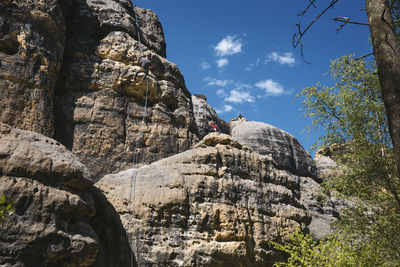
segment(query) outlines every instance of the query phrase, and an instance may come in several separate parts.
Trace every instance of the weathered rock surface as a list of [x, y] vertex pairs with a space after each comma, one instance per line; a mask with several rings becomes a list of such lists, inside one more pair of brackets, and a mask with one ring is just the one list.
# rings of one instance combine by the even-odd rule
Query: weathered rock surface
[[96, 185], [103, 192], [119, 213], [126, 229], [133, 235], [133, 246], [139, 266], [268, 266], [281, 256], [269, 247], [268, 240], [280, 240], [279, 228], [284, 227], [306, 227], [311, 219], [306, 210], [299, 202], [300, 192], [300, 177], [278, 167], [271, 156], [251, 152], [229, 136], [222, 134], [209, 134], [195, 148], [137, 169], [133, 169], [103, 177]]
[[[149, 57], [153, 66], [146, 81], [142, 81], [143, 74], [139, 74], [135, 83], [131, 81], [140, 64], [140, 55], [132, 2], [128, 1], [76, 1], [67, 26], [69, 30], [67, 36], [63, 68], [57, 86], [55, 111], [56, 122], [56, 139], [67, 146], [85, 164], [93, 171], [96, 177], [132, 166], [132, 160], [137, 140], [141, 137], [138, 160], [141, 164], [153, 162], [157, 160], [189, 149], [198, 139], [192, 107], [191, 96], [185, 85], [183, 77], [176, 65], [167, 61], [163, 56], [165, 52], [165, 43], [159, 21], [151, 11], [136, 8], [138, 19], [141, 24], [143, 53]], [[148, 87], [148, 96], [147, 114], [144, 125], [141, 124], [147, 87]]]
[[335, 232], [331, 225], [333, 222], [339, 218], [339, 212], [341, 208], [343, 208], [344, 203], [340, 201], [333, 196], [329, 196], [324, 193], [320, 184], [313, 179], [308, 177], [300, 177], [300, 189], [301, 193], [300, 202], [308, 211], [312, 218], [310, 225], [308, 227], [314, 238], [319, 240]]
[[315, 178], [317, 178], [317, 173], [315, 165], [311, 157], [304, 149], [297, 139], [288, 133], [271, 125], [262, 122], [248, 121], [243, 118], [230, 121], [231, 135], [242, 144], [248, 147], [253, 151], [263, 155], [271, 155], [280, 168], [284, 168], [297, 175]]
[[229, 125], [225, 121], [218, 117], [218, 116], [214, 109], [206, 102], [207, 98], [203, 95], [196, 94], [192, 96], [193, 110], [198, 130], [199, 138], [201, 139], [209, 133], [209, 124], [208, 126], [209, 121], [214, 121], [217, 125], [221, 133], [229, 134]]
[[[325, 237], [330, 234], [334, 233], [335, 230], [332, 225], [334, 221], [340, 218], [341, 211], [354, 205], [349, 199], [344, 199], [339, 193], [334, 191], [328, 192], [324, 192], [320, 184], [309, 178], [305, 177], [301, 177], [301, 202], [308, 210], [313, 218], [309, 228], [311, 232], [316, 239], [320, 239]], [[314, 159], [317, 170], [318, 181], [324, 181], [338, 174], [338, 170], [336, 168], [338, 165], [335, 159], [335, 153], [345, 153], [346, 147], [333, 145], [332, 147], [318, 150], [315, 155]]]
[[136, 13], [140, 32], [142, 33], [141, 40], [144, 40], [144, 45], [154, 50], [161, 56], [165, 58], [167, 57], [166, 52], [166, 44], [163, 31], [162, 26], [156, 14], [151, 10], [142, 8], [135, 6], [134, 10]]
[[0, 227], [0, 266], [129, 266], [129, 248], [124, 230], [118, 215], [115, 210], [98, 189], [93, 186], [90, 172], [74, 155], [58, 142], [36, 133], [22, 130], [17, 130], [5, 124], [0, 124], [0, 195], [5, 194], [8, 198], [13, 200], [16, 210]]
[[317, 168], [318, 176], [321, 180], [324, 180], [329, 178], [330, 177], [335, 174], [336, 170], [334, 169], [339, 166], [335, 160], [335, 154], [339, 153], [341, 154], [346, 152], [346, 147], [334, 145], [329, 148], [323, 148], [317, 151], [316, 152], [314, 159]]
[[0, 121], [22, 129], [31, 130], [51, 137], [54, 132], [53, 107], [53, 91], [62, 63], [66, 30], [66, 20], [72, 0], [61, 1], [47, 0], [29, 1], [0, 1]]
[[316, 239], [321, 239], [334, 232], [330, 224], [339, 218], [339, 211], [347, 205], [344, 201], [340, 200], [333, 195], [328, 196], [323, 191], [319, 181], [331, 175], [332, 169], [336, 164], [332, 159], [317, 152], [316, 165], [309, 155], [295, 138], [289, 134], [279, 129], [267, 124], [259, 122], [248, 122], [243, 117], [230, 121], [232, 136], [237, 138], [239, 143], [246, 146], [259, 153], [265, 155], [269, 155], [273, 158], [280, 168], [286, 169], [299, 176], [300, 194], [300, 202], [308, 211], [312, 219], [308, 228]]

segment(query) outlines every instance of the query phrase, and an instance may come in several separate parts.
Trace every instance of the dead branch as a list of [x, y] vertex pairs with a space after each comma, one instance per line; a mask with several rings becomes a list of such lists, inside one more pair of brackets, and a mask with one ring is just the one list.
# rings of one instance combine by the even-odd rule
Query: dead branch
[[302, 16], [307, 13], [308, 10], [312, 5], [315, 9], [316, 7], [314, 4], [314, 2], [317, 0], [307, 0], [309, 1], [309, 5], [301, 12], [297, 15], [300, 16]]
[[357, 58], [354, 60], [360, 60], [365, 58], [374, 54], [373, 52], [370, 53], [365, 55]]
[[[300, 45], [300, 48], [303, 61], [307, 62], [308, 63], [304, 58], [303, 51], [303, 45], [301, 41], [302, 38], [305, 34], [317, 20], [331, 8], [340, 0], [332, 0], [328, 7], [323, 10], [320, 14], [313, 19], [303, 31], [301, 29], [301, 25], [300, 23], [296, 24], [297, 28], [298, 28], [298, 32], [294, 34], [292, 40], [292, 44], [295, 49], [298, 45]], [[306, 12], [311, 5], [315, 6], [314, 5], [315, 0], [309, 0], [310, 4], [308, 6], [305, 11]], [[304, 13], [305, 15], [304, 11], [301, 13]]]
[[340, 27], [336, 30], [338, 34], [339, 32], [343, 27], [349, 23], [351, 24], [364, 25], [369, 26], [369, 23], [366, 23], [351, 21], [350, 18], [346, 17], [336, 17], [331, 20], [335, 21], [342, 22], [344, 23], [340, 25]]

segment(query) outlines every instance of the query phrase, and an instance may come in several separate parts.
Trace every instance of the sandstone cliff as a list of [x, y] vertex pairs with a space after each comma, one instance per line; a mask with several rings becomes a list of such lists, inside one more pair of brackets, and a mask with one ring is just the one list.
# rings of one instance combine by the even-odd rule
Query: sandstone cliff
[[[229, 136], [222, 134], [209, 134], [193, 149], [140, 168], [136, 174], [134, 169], [106, 176], [96, 183], [119, 213], [126, 229], [133, 234], [133, 246], [139, 266], [267, 266], [282, 257], [267, 245], [269, 240], [280, 240], [280, 228], [300, 226], [304, 229], [311, 222], [311, 217], [299, 201], [300, 193], [300, 177], [283, 169], [269, 156], [251, 152]], [[129, 212], [132, 208], [134, 212], [134, 218]]]
[[[144, 134], [139, 147], [139, 162], [148, 163], [187, 150], [197, 140], [195, 123], [192, 109], [191, 96], [185, 85], [183, 77], [176, 65], [165, 60], [165, 43], [161, 26], [155, 14], [149, 10], [135, 9], [138, 17], [139, 31], [135, 27], [135, 15], [133, 6], [130, 1], [76, 1], [67, 24], [68, 32], [66, 40], [63, 67], [57, 84], [55, 112], [56, 124], [56, 138], [69, 148], [99, 177], [103, 174], [123, 169], [132, 165], [133, 152], [141, 129]], [[141, 35], [143, 53], [148, 56], [153, 65], [146, 82], [142, 82], [140, 75], [135, 82], [131, 82], [134, 72], [140, 68], [140, 52], [137, 33]], [[149, 100], [146, 120], [142, 129], [139, 128], [143, 113], [147, 82], [149, 89]]]
[[[148, 163], [187, 150], [197, 140], [197, 130], [193, 114], [191, 96], [185, 85], [183, 77], [176, 65], [166, 60], [166, 47], [161, 25], [156, 15], [151, 11], [134, 7], [130, 1], [71, 0], [61, 1], [42, 0], [38, 2], [17, 2], [0, 1], [0, 121], [21, 129], [30, 130], [55, 138], [65, 145], [99, 177], [103, 174], [123, 169], [132, 164], [133, 152], [140, 130], [144, 132], [140, 148], [140, 163]], [[153, 67], [147, 80], [148, 84], [139, 78], [135, 83], [131, 81], [134, 73], [139, 67], [141, 58], [138, 39], [140, 34], [142, 43], [140, 47], [153, 63]], [[142, 116], [147, 85], [149, 89], [149, 99], [146, 122], [142, 130], [138, 125]], [[137, 16], [139, 28], [135, 28]]]
[[201, 139], [209, 133], [210, 129], [208, 124], [210, 121], [214, 121], [218, 127], [221, 133], [229, 134], [229, 125], [225, 121], [220, 118], [212, 107], [206, 102], [207, 98], [204, 95], [196, 94], [192, 96], [193, 108], [196, 124], [197, 125], [199, 138]]
[[69, 151], [62, 145], [54, 140], [33, 132], [15, 129], [5, 124], [0, 124], [0, 195], [5, 194], [8, 198], [13, 200], [16, 210], [5, 222], [0, 225], [0, 266], [129, 266], [129, 247], [124, 229], [114, 208], [92, 183], [90, 171]]
[[54, 133], [53, 101], [54, 89], [62, 63], [64, 50], [64, 43], [66, 35], [66, 18], [70, 11], [71, 1], [55, 1], [49, 0], [29, 1], [0, 1], [0, 121], [22, 129], [30, 130], [50, 136]]
[[241, 143], [249, 147], [256, 152], [263, 155], [271, 155], [274, 160], [278, 163], [281, 168], [285, 168], [298, 175], [302, 176], [317, 177], [317, 173], [315, 165], [311, 157], [304, 149], [297, 139], [288, 133], [273, 126], [260, 122], [248, 121], [243, 118], [238, 118], [240, 119], [231, 120], [230, 125], [231, 131], [231, 135]]

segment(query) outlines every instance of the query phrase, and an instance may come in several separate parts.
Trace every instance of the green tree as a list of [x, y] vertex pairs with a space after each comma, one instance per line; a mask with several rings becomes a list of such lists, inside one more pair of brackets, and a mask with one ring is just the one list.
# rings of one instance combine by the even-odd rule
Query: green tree
[[343, 147], [334, 155], [339, 164], [336, 175], [328, 180], [325, 185], [326, 189], [339, 191], [343, 196], [353, 199], [354, 205], [346, 210], [341, 219], [337, 222], [338, 228], [346, 234], [352, 236], [357, 240], [361, 240], [387, 264], [400, 263], [400, 202], [399, 198], [400, 186], [390, 134], [379, 82], [374, 65], [362, 60], [355, 60], [353, 56], [345, 56], [331, 63], [330, 74], [335, 84], [331, 87], [318, 84], [314, 86], [305, 88], [297, 97], [304, 97], [303, 103], [305, 115], [312, 119], [312, 127], [322, 127], [326, 132], [319, 140], [316, 147], [333, 146]]
[[281, 267], [285, 266], [289, 267], [304, 266], [310, 266], [315, 267], [319, 266], [324, 267], [351, 266], [381, 266], [385, 264], [382, 260], [368, 245], [361, 242], [355, 242], [350, 238], [340, 234], [334, 234], [318, 242], [314, 241], [311, 235], [303, 233], [298, 227], [292, 232], [283, 233], [286, 240], [286, 244], [280, 244], [276, 242], [268, 242], [275, 249], [285, 252], [289, 255], [287, 262], [278, 262], [274, 264], [274, 267]]
[[[400, 9], [400, 0], [365, 0], [365, 7], [368, 17], [368, 23], [364, 23], [354, 22], [347, 19], [338, 21], [344, 22], [339, 29], [345, 25], [355, 23], [369, 26], [371, 37], [373, 50], [373, 54], [375, 58], [381, 91], [388, 121], [388, 125], [393, 147], [397, 169], [397, 175], [400, 175], [400, 40], [399, 36], [400, 26], [398, 21]], [[294, 47], [300, 46], [301, 50], [303, 46], [301, 39], [312, 25], [316, 21], [340, 0], [331, 0], [327, 6], [317, 17], [313, 19], [305, 29], [302, 31], [299, 23], [298, 28], [298, 32], [293, 37], [293, 43]], [[308, 0], [308, 6], [300, 15], [302, 16], [306, 14], [308, 9], [312, 6], [316, 7], [317, 0]]]

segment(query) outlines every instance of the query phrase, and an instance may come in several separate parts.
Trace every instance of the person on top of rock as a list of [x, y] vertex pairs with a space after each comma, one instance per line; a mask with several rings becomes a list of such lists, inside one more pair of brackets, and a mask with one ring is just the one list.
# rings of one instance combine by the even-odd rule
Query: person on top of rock
[[145, 73], [145, 75], [142, 80], [145, 80], [148, 74], [150, 68], [152, 64], [150, 60], [149, 60], [147, 56], [146, 56], [141, 59], [141, 66], [139, 70], [135, 72], [133, 80], [134, 81], [136, 80], [137, 74], [139, 74], [141, 72]]
[[209, 129], [210, 133], [213, 132], [219, 132], [219, 131], [218, 127], [214, 121], [209, 121], [208, 126], [209, 124], [210, 130]]

